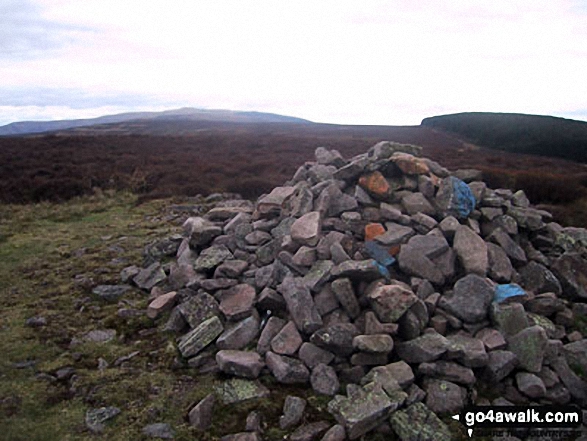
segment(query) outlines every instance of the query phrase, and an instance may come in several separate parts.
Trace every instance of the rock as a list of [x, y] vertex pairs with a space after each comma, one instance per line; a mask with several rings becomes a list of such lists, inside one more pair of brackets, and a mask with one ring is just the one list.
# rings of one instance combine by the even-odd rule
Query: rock
[[286, 303], [282, 296], [274, 290], [267, 287], [262, 290], [257, 299], [256, 304], [257, 308], [261, 311], [268, 311], [266, 310], [277, 311], [286, 310]]
[[255, 209], [260, 217], [272, 217], [276, 215], [279, 215], [289, 199], [294, 195], [296, 188], [291, 186], [286, 186], [282, 187], [276, 187], [268, 194], [260, 198]]
[[443, 380], [425, 379], [423, 388], [426, 392], [425, 404], [434, 413], [454, 415], [460, 413], [465, 404], [463, 397], [463, 394], [459, 386], [451, 382]]
[[198, 272], [205, 272], [213, 270], [222, 263], [227, 260], [233, 259], [234, 257], [228, 248], [223, 245], [219, 245], [215, 246], [212, 246], [203, 250], [194, 263], [194, 269]]
[[409, 215], [414, 215], [418, 213], [422, 213], [431, 216], [436, 216], [436, 210], [432, 205], [425, 197], [422, 193], [417, 192], [415, 193], [410, 193], [406, 195], [402, 198], [401, 202], [403, 206]]
[[385, 323], [392, 323], [397, 322], [402, 315], [413, 305], [417, 302], [418, 298], [412, 291], [398, 284], [392, 284], [390, 285], [382, 285], [369, 292], [367, 296], [371, 306], [381, 321]]
[[300, 347], [298, 355], [301, 360], [311, 369], [312, 369], [319, 364], [324, 364], [328, 365], [336, 357], [332, 353], [325, 350], [313, 344], [308, 342], [304, 342]]
[[430, 170], [424, 159], [412, 156], [413, 155], [402, 153], [396, 153], [391, 157], [391, 161], [396, 164], [401, 171], [405, 174], [412, 175], [417, 175], [428, 174]]
[[317, 310], [309, 289], [303, 282], [302, 279], [297, 279], [290, 277], [286, 277], [282, 283], [278, 288], [282, 294], [287, 305], [287, 308], [291, 315], [291, 317], [300, 331], [304, 333], [312, 333], [322, 326], [322, 319]]
[[286, 324], [286, 321], [276, 316], [271, 316], [268, 320], [262, 331], [260, 336], [258, 340], [257, 348], [257, 352], [262, 355], [266, 355], [264, 354], [271, 349], [271, 342], [273, 339]]
[[326, 364], [317, 364], [312, 370], [310, 381], [313, 389], [316, 393], [326, 395], [333, 396], [338, 392], [340, 385], [338, 378], [334, 369]]
[[446, 352], [450, 343], [446, 338], [439, 334], [434, 332], [431, 332], [409, 341], [396, 344], [396, 352], [400, 358], [408, 363], [417, 363], [430, 362], [436, 360]]
[[232, 434], [224, 436], [219, 440], [221, 441], [261, 441], [261, 439], [258, 433], [254, 432], [239, 432], [241, 433]]
[[195, 249], [199, 247], [207, 245], [216, 237], [222, 234], [222, 228], [207, 220], [201, 217], [190, 217], [184, 222], [183, 227], [188, 236], [190, 246]]
[[321, 440], [322, 441], [344, 441], [346, 438], [346, 433], [343, 426], [339, 424], [335, 424], [337, 425], [332, 426], [324, 435]]
[[476, 379], [472, 369], [465, 367], [453, 362], [441, 360], [431, 363], [421, 363], [418, 367], [418, 374], [433, 377], [438, 379], [465, 385], [472, 385], [475, 383]]
[[439, 189], [436, 195], [435, 202], [438, 209], [443, 215], [443, 217], [452, 216], [458, 219], [465, 219], [471, 214], [475, 207], [476, 201], [474, 196], [470, 188], [466, 183], [454, 176], [450, 176], [440, 180]]
[[121, 412], [119, 408], [110, 406], [111, 407], [92, 408], [87, 411], [85, 417], [85, 423], [87, 428], [93, 433], [97, 434], [102, 432], [106, 427], [106, 422], [117, 416]]
[[422, 403], [414, 403], [403, 410], [399, 410], [393, 413], [391, 417], [391, 424], [394, 431], [402, 441], [424, 441], [433, 439], [439, 441], [449, 441], [453, 439], [452, 433], [446, 424], [441, 421], [428, 407]]
[[561, 286], [558, 280], [551, 271], [544, 266], [536, 262], [531, 261], [524, 267], [520, 269], [521, 283], [525, 290], [529, 291], [535, 294], [550, 292], [554, 293], [555, 295], [559, 295], [563, 292]]
[[240, 403], [248, 400], [268, 397], [270, 394], [269, 390], [258, 381], [246, 380], [244, 379], [235, 378], [228, 380], [215, 387], [215, 393], [222, 403], [226, 405]]
[[369, 259], [358, 261], [352, 260], [346, 261], [336, 266], [332, 269], [331, 274], [334, 278], [347, 277], [353, 280], [374, 280], [383, 277], [380, 266], [378, 264], [374, 259]]
[[202, 322], [202, 323], [180, 339], [178, 347], [183, 357], [188, 358], [196, 355], [203, 349], [215, 340], [222, 332], [224, 328], [220, 320], [215, 316], [214, 316]]
[[234, 350], [221, 350], [216, 355], [216, 361], [221, 371], [225, 373], [241, 377], [254, 379], [258, 377], [261, 370], [265, 365], [261, 357], [258, 353], [254, 352]]
[[524, 372], [520, 372], [516, 374], [516, 381], [518, 389], [522, 393], [527, 396], [535, 399], [543, 397], [546, 393], [546, 388], [542, 380], [536, 375], [530, 373]]
[[491, 234], [488, 239], [500, 246], [504, 250], [506, 254], [514, 264], [518, 265], [522, 265], [527, 263], [527, 259], [526, 255], [524, 251], [504, 230], [500, 228], [496, 228]]
[[46, 326], [48, 322], [46, 318], [41, 316], [35, 316], [33, 317], [29, 317], [25, 322], [25, 326], [26, 326], [34, 328], [38, 328]]
[[390, 335], [384, 334], [372, 334], [370, 335], [361, 335], [354, 337], [353, 342], [353, 346], [356, 350], [365, 352], [370, 353], [382, 353], [386, 354], [391, 352], [393, 348], [393, 340]]
[[566, 359], [561, 355], [550, 360], [550, 365], [559, 377], [572, 396], [581, 406], [585, 407], [587, 404], [587, 382], [583, 380], [570, 368]]
[[495, 385], [500, 382], [512, 372], [519, 364], [516, 354], [512, 352], [504, 350], [493, 350], [488, 355], [488, 362], [483, 372], [486, 379]]
[[273, 375], [280, 383], [287, 384], [305, 383], [309, 380], [310, 374], [307, 368], [302, 362], [295, 358], [280, 356], [270, 351], [266, 353], [266, 362], [267, 366]]
[[254, 300], [256, 296], [256, 292], [253, 286], [246, 284], [240, 284], [231, 288], [225, 292], [220, 303], [219, 308], [229, 321], [237, 321], [246, 318], [252, 314]]
[[515, 354], [519, 361], [519, 367], [533, 373], [540, 372], [548, 340], [545, 330], [539, 326], [532, 326], [524, 329], [509, 339], [508, 345], [508, 349]]
[[458, 257], [461, 264], [467, 273], [474, 273], [484, 277], [488, 269], [488, 247], [484, 240], [477, 234], [467, 226], [461, 225], [457, 229], [454, 238], [454, 249]]
[[487, 352], [492, 351], [498, 349], [504, 349], [507, 345], [507, 344], [502, 334], [498, 331], [494, 329], [490, 328], [483, 328], [476, 334], [476, 338], [482, 341], [485, 346]]
[[547, 317], [551, 316], [559, 312], [564, 311], [565, 308], [563, 300], [559, 298], [553, 293], [544, 293], [540, 294], [533, 298], [528, 300], [525, 304], [525, 308], [530, 312], [541, 315]]
[[587, 339], [583, 339], [567, 344], [563, 346], [563, 353], [569, 365], [585, 375], [587, 375]]
[[294, 222], [291, 227], [291, 236], [293, 240], [303, 245], [312, 246], [316, 246], [320, 238], [321, 228], [321, 216], [319, 212], [316, 211], [305, 214]]
[[283, 430], [288, 429], [295, 426], [301, 422], [306, 406], [306, 400], [299, 397], [293, 396], [287, 396], [284, 403], [283, 410], [283, 415], [280, 417], [279, 422], [280, 428]]
[[331, 287], [336, 298], [340, 303], [350, 317], [354, 320], [359, 315], [361, 310], [352, 285], [350, 279], [346, 278], [339, 278], [332, 282]]
[[132, 288], [128, 285], [100, 285], [93, 288], [92, 293], [99, 298], [107, 302], [116, 302], [125, 294]]
[[291, 355], [295, 354], [303, 342], [294, 322], [290, 321], [283, 327], [271, 341], [271, 350], [276, 353], [282, 355]]
[[326, 282], [330, 279], [331, 271], [334, 266], [333, 262], [326, 260], [327, 261], [321, 260], [315, 263], [310, 270], [302, 279], [303, 283], [313, 292], [318, 292]]
[[188, 415], [190, 425], [196, 429], [202, 431], [208, 430], [212, 424], [213, 411], [216, 401], [215, 394], [209, 394], [195, 405], [190, 411]]
[[179, 305], [178, 309], [183, 317], [192, 329], [198, 327], [201, 323], [210, 318], [219, 314], [220, 311], [218, 303], [212, 296], [206, 293], [202, 293], [195, 296], [192, 296], [187, 300]]
[[310, 341], [317, 346], [341, 356], [349, 356], [353, 351], [353, 338], [360, 334], [355, 325], [348, 323], [339, 323], [318, 330], [311, 335]]
[[580, 254], [567, 252], [554, 261], [551, 267], [552, 272], [556, 275], [562, 286], [562, 295], [571, 300], [583, 300], [587, 299], [587, 269], [587, 261]]
[[338, 395], [328, 404], [328, 410], [340, 424], [346, 428], [347, 435], [350, 440], [356, 439], [375, 428], [387, 419], [388, 415], [400, 406], [403, 401], [400, 398], [400, 394], [404, 394], [401, 398], [405, 399], [405, 393], [401, 392], [397, 392], [397, 397], [395, 402], [379, 387], [368, 391], [362, 388], [358, 389], [355, 396], [345, 397]]
[[163, 313], [172, 309], [176, 303], [177, 297], [177, 292], [172, 291], [158, 297], [152, 301], [149, 305], [147, 309], [147, 316], [150, 318], [155, 319]]
[[316, 261], [316, 249], [305, 246], [301, 246], [292, 258], [292, 262], [296, 265], [308, 267], [312, 266]]
[[100, 329], [96, 330], [92, 330], [87, 333], [83, 336], [83, 340], [89, 342], [103, 344], [101, 343], [106, 343], [111, 341], [115, 338], [117, 334], [116, 330], [112, 329], [107, 329], [103, 330]]
[[445, 281], [445, 277], [441, 270], [427, 257], [420, 252], [417, 248], [404, 244], [401, 247], [398, 257], [399, 266], [402, 271], [410, 275], [425, 279], [437, 285], [443, 285]]
[[446, 358], [451, 360], [455, 360], [467, 367], [476, 368], [482, 367], [486, 365], [488, 361], [488, 355], [485, 350], [485, 346], [483, 342], [477, 338], [473, 338], [465, 334], [453, 334], [447, 337], [449, 343], [447, 351]]
[[264, 430], [262, 429], [263, 423], [263, 417], [261, 412], [257, 411], [251, 411], [247, 416], [245, 430], [248, 432], [255, 432], [259, 434], [262, 434]]
[[287, 438], [291, 441], [311, 441], [315, 440], [331, 426], [325, 421], [320, 421], [313, 423], [303, 425], [298, 428]]
[[170, 439], [174, 439], [175, 435], [173, 430], [169, 424], [165, 423], [154, 423], [143, 427], [142, 431], [143, 435], [149, 438]]
[[133, 279], [133, 282], [140, 288], [149, 291], [156, 285], [165, 280], [167, 277], [164, 271], [161, 266], [158, 262], [155, 262], [146, 268], [141, 270]]
[[249, 317], [228, 327], [218, 338], [215, 345], [220, 349], [232, 349], [236, 350], [243, 349], [257, 337], [259, 333], [260, 321], [258, 313], [253, 309], [253, 314]]
[[370, 174], [361, 176], [358, 182], [360, 187], [367, 191], [371, 195], [379, 199], [383, 199], [387, 198], [390, 194], [391, 188], [389, 184], [385, 178], [378, 170]]
[[468, 323], [474, 323], [479, 322], [486, 318], [489, 306], [493, 300], [494, 296], [494, 290], [492, 286], [486, 279], [475, 274], [469, 274], [455, 282], [453, 292], [449, 295], [444, 295], [439, 302], [439, 306], [460, 319]]

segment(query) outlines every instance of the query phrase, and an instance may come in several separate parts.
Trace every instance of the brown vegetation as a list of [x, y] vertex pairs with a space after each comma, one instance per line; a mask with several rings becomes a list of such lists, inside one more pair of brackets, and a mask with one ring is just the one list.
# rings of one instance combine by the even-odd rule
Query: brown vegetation
[[143, 199], [179, 195], [193, 195], [229, 191], [253, 198], [291, 178], [297, 167], [313, 158], [315, 147], [337, 148], [346, 158], [362, 153], [378, 141], [385, 140], [423, 145], [424, 154], [452, 170], [459, 168], [478, 168], [484, 171], [485, 178], [491, 187], [523, 188], [533, 203], [572, 204], [586, 195], [587, 171], [583, 165], [557, 159], [509, 153], [479, 148], [474, 148], [447, 134], [425, 127], [350, 126], [281, 124], [225, 124], [157, 126], [153, 123], [148, 126], [110, 125], [107, 130], [84, 130], [26, 137], [0, 138], [0, 202], [25, 203], [47, 200], [58, 201], [93, 192], [95, 188], [129, 189], [142, 195]]

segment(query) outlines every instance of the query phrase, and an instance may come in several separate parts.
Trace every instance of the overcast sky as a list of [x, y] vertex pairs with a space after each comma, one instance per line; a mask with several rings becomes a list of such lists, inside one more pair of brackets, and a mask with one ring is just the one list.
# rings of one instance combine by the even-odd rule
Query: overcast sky
[[19, 120], [89, 117], [135, 110], [161, 110], [184, 106], [266, 111], [301, 117], [319, 122], [396, 125], [417, 124], [426, 116], [467, 111], [487, 111], [544, 114], [587, 120], [587, 0], [455, 0], [337, 1], [309, 0], [282, 1], [234, 0], [0, 0], [0, 125]]

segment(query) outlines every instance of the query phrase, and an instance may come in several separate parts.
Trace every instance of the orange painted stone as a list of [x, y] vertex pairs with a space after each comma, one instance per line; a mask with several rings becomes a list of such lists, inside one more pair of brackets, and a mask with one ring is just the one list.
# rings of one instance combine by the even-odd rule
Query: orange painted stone
[[430, 171], [428, 165], [421, 159], [408, 154], [404, 154], [400, 155], [395, 155], [390, 159], [400, 168], [402, 172], [409, 175], [428, 174]]
[[365, 226], [365, 241], [370, 241], [374, 239], [374, 238], [383, 234], [386, 232], [385, 228], [379, 223], [370, 223]]
[[390, 193], [390, 186], [385, 177], [378, 171], [376, 171], [367, 175], [363, 175], [359, 180], [359, 185], [364, 189], [374, 195], [382, 198], [388, 196]]

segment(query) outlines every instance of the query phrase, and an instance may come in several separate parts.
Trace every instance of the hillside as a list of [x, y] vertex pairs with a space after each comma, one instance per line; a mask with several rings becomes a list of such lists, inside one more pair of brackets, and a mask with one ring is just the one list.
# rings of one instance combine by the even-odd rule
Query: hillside
[[572, 161], [587, 162], [587, 123], [585, 122], [555, 117], [506, 113], [493, 113], [471, 112], [438, 116], [427, 118], [422, 121], [422, 126], [443, 130], [454, 134], [474, 144], [484, 147], [512, 152], [564, 158]]
[[104, 116], [88, 119], [63, 120], [53, 121], [30, 121], [16, 122], [0, 127], [0, 136], [13, 136], [67, 130], [81, 127], [85, 128], [107, 124], [128, 123], [132, 122], [145, 123], [151, 123], [155, 121], [178, 122], [178, 121], [189, 122], [199, 121], [206, 122], [267, 123], [271, 122], [290, 123], [311, 123], [303, 119], [275, 114], [250, 111], [238, 111], [215, 109], [182, 108], [160, 112], [135, 112]]

